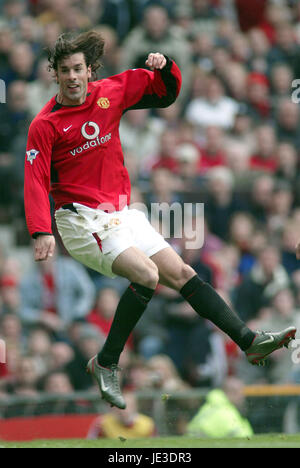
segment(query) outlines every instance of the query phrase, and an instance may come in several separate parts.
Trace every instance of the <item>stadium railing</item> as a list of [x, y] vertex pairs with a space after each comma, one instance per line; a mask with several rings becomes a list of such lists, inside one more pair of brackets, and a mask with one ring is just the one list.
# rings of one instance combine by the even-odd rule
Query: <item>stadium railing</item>
[[[245, 393], [246, 401], [245, 414], [252, 425], [255, 433], [275, 432], [280, 433], [295, 433], [300, 431], [300, 385], [254, 385], [245, 387]], [[16, 418], [39, 418], [51, 415], [80, 416], [88, 415], [94, 417], [112, 410], [100, 397], [98, 393], [86, 392], [76, 392], [68, 395], [46, 394], [42, 393], [35, 397], [13, 396], [0, 400], [0, 439], [1, 437], [1, 425], [10, 420], [16, 420]], [[158, 390], [141, 391], [136, 393], [141, 413], [147, 414], [153, 418], [159, 435], [175, 435], [182, 434], [186, 424], [198, 410], [204, 401], [209, 389], [202, 388], [168, 394]]]

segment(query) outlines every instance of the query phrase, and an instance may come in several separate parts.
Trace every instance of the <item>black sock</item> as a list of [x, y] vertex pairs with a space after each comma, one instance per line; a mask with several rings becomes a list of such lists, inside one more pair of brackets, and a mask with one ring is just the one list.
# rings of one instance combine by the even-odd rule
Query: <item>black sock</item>
[[118, 363], [121, 352], [122, 352], [128, 338], [146, 308], [154, 293], [154, 290], [138, 284], [132, 282], [121, 298], [119, 303], [106, 341], [101, 351], [98, 355], [98, 362], [101, 366], [106, 367]]
[[185, 299], [201, 317], [208, 319], [223, 331], [244, 351], [249, 348], [255, 337], [255, 333], [251, 331], [237, 315], [224, 301], [210, 285], [202, 281], [198, 276], [193, 276], [185, 285], [180, 292]]

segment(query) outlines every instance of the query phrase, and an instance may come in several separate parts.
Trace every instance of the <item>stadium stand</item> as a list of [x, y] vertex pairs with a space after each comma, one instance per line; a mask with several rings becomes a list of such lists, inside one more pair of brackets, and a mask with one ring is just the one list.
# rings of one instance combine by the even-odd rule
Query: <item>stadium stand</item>
[[[73, 417], [82, 418], [87, 429], [94, 415], [107, 410], [95, 403], [94, 383], [84, 370], [87, 359], [95, 354], [108, 331], [117, 299], [128, 284], [123, 280], [109, 280], [76, 264], [59, 245], [57, 260], [64, 270], [64, 305], [58, 296], [56, 267], [39, 268], [33, 261], [31, 240], [26, 230], [23, 205], [23, 165], [28, 127], [33, 117], [56, 92], [54, 80], [48, 71], [45, 48], [52, 45], [60, 33], [96, 29], [106, 38], [106, 55], [97, 79], [143, 65], [148, 51], [157, 50], [174, 58], [182, 69], [184, 82], [180, 99], [168, 109], [156, 111], [130, 111], [123, 118], [120, 130], [127, 166], [133, 183], [132, 202], [140, 202], [149, 208], [156, 202], [187, 204], [205, 203], [205, 220], [205, 242], [203, 248], [187, 249], [184, 235], [178, 239], [174, 222], [168, 239], [185, 260], [229, 302], [240, 316], [256, 329], [265, 326], [271, 331], [294, 324], [300, 329], [300, 263], [295, 260], [295, 244], [300, 238], [300, 120], [298, 95], [300, 74], [300, 3], [295, 0], [118, 0], [0, 0], [0, 78], [5, 84], [6, 103], [1, 89], [0, 116], [0, 339], [5, 343], [6, 363], [0, 363], [0, 438], [15, 433], [15, 417], [45, 418], [42, 426], [52, 434], [47, 418], [49, 414], [67, 414], [66, 425], [74, 428]], [[183, 434], [187, 423], [208, 391], [222, 386], [229, 375], [244, 382], [248, 415], [255, 432], [299, 432], [299, 339], [288, 353], [277, 352], [262, 369], [249, 365], [234, 343], [210, 325], [199, 320], [175, 293], [160, 287], [135, 330], [121, 358], [123, 388], [136, 390], [142, 411], [152, 416], [160, 434]], [[68, 281], [67, 275], [85, 285], [81, 292]], [[160, 229], [164, 229], [163, 220], [153, 217], [153, 224]], [[164, 367], [152, 358], [165, 356]], [[190, 213], [194, 226], [198, 217]]]

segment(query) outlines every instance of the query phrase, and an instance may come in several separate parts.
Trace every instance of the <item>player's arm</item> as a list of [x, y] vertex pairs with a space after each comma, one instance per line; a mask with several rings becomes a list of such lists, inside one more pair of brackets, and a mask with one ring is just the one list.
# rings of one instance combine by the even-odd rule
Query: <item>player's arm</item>
[[165, 55], [158, 53], [150, 53], [145, 63], [151, 70], [141, 69], [129, 70], [118, 76], [122, 79], [123, 99], [122, 101], [124, 106], [123, 112], [134, 109], [151, 108], [160, 108], [167, 107], [175, 101], [180, 92], [182, 81], [181, 73], [178, 67], [174, 61]]
[[33, 121], [29, 129], [25, 160], [24, 183], [24, 199], [25, 213], [28, 230], [34, 241], [34, 256], [36, 261], [42, 261], [53, 255], [55, 244], [55, 240], [52, 231], [49, 197], [50, 185], [50, 176], [51, 158], [54, 139], [54, 130], [51, 125], [44, 121], [38, 119]]

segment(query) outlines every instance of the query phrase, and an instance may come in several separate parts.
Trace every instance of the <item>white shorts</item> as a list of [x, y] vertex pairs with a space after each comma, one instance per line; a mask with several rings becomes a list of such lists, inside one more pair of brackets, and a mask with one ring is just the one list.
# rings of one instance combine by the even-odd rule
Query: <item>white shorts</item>
[[76, 208], [77, 213], [68, 209], [61, 208], [55, 212], [55, 217], [58, 230], [65, 247], [72, 257], [88, 267], [104, 275], [112, 278], [117, 276], [112, 271], [112, 265], [117, 256], [130, 247], [137, 247], [149, 257], [162, 250], [170, 246], [165, 240], [152, 226], [143, 212], [125, 207], [122, 211], [118, 211], [111, 213], [107, 213], [101, 210], [93, 209], [77, 203], [73, 203], [73, 207]]

